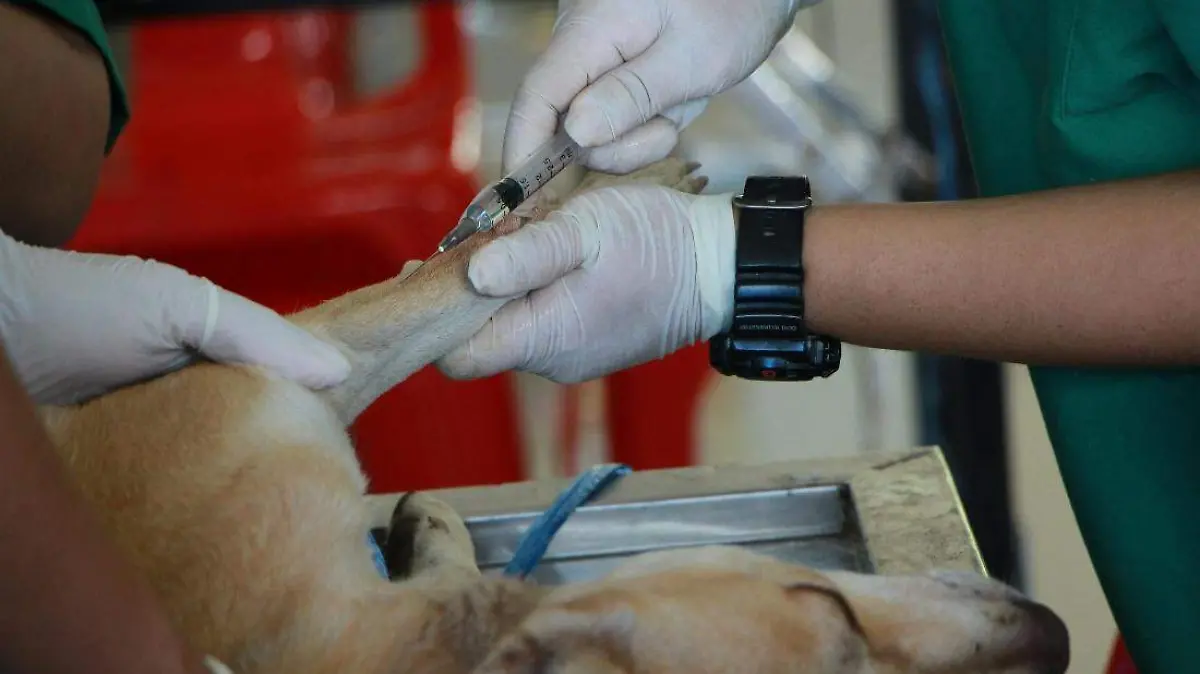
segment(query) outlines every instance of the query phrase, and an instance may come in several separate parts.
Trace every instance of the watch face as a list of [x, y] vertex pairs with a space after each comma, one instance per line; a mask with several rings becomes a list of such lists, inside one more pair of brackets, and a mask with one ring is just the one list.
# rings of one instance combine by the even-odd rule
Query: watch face
[[832, 375], [840, 366], [841, 346], [839, 341], [815, 335], [796, 340], [749, 340], [723, 335], [710, 342], [710, 360], [714, 368], [723, 374], [748, 379], [768, 381], [804, 381]]

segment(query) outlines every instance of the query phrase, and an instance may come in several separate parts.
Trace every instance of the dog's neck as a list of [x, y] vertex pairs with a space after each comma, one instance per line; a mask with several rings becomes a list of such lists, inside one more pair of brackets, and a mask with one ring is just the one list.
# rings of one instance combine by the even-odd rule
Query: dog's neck
[[[388, 598], [380, 598], [367, 608], [360, 620], [341, 640], [347, 648], [374, 655], [372, 662], [364, 662], [358, 671], [373, 674], [471, 674], [504, 635], [522, 623], [548, 591], [535, 585], [502, 578], [480, 578], [464, 585], [439, 589], [404, 589]], [[337, 660], [342, 667], [347, 661]]]

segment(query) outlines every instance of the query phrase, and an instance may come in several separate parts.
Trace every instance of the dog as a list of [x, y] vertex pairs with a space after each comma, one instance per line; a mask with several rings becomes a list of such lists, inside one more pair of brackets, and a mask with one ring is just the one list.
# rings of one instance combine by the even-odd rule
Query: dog
[[[714, 674], [730, 672], [836, 674], [1051, 674], [1066, 671], [1066, 628], [1050, 610], [987, 578], [946, 574], [904, 578], [821, 572], [760, 557], [735, 547], [659, 552], [635, 557], [601, 580], [551, 589], [479, 573], [467, 527], [448, 506], [422, 493], [408, 494], [396, 506], [383, 549], [395, 583], [380, 576], [365, 540], [372, 524], [365, 496], [367, 485], [346, 429], [375, 399], [473, 335], [510, 299], [483, 298], [472, 291], [464, 273], [469, 255], [490, 240], [543, 216], [558, 205], [546, 190], [531, 208], [394, 278], [291, 315], [289, 319], [344, 351], [353, 366], [349, 379], [335, 388], [316, 392], [255, 367], [200, 363], [71, 407], [40, 408], [40, 415], [69, 474], [127, 559], [149, 580], [181, 632], [196, 650], [218, 658], [238, 674]], [[671, 158], [626, 177], [589, 175], [576, 191], [647, 182], [697, 194], [706, 184], [694, 165]]]

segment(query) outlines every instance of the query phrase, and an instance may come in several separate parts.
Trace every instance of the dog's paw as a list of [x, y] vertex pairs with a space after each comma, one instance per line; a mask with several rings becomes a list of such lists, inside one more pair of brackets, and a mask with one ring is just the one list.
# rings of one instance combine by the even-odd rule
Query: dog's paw
[[434, 497], [418, 492], [409, 492], [401, 497], [393, 511], [383, 551], [385, 563], [391, 580], [407, 578], [442, 564], [474, 565], [474, 548], [465, 523], [451, 507]]
[[597, 172], [589, 172], [574, 191], [575, 194], [606, 187], [634, 184], [643, 184], [658, 185], [688, 193], [697, 194], [708, 184], [708, 177], [694, 175], [701, 165], [697, 162], [689, 162], [672, 156], [631, 173], [623, 175], [608, 174]]

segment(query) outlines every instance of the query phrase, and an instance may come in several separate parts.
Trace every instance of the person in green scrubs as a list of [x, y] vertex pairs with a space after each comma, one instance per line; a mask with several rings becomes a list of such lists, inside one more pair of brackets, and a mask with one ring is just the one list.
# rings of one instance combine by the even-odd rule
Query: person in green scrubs
[[199, 353], [216, 361], [258, 364], [315, 388], [337, 384], [347, 375], [350, 366], [336, 350], [269, 310], [168, 265], [127, 257], [73, 254], [46, 247], [63, 244], [78, 227], [90, 203], [102, 163], [129, 114], [96, 7], [88, 0], [0, 0], [0, 375], [0, 631], [0, 672], [50, 674], [148, 674], [226, 672], [221, 664], [191, 652], [143, 578], [129, 567], [67, 482], [33, 404], [73, 404], [102, 392], [185, 365]]
[[[1200, 3], [1181, 0], [946, 0], [939, 5], [960, 107], [982, 198], [952, 203], [833, 205], [817, 202], [808, 215], [804, 252], [806, 311], [811, 330], [864, 346], [959, 355], [1029, 364], [1059, 465], [1085, 541], [1122, 633], [1142, 674], [1174, 674], [1194, 670], [1200, 613], [1200, 407], [1200, 175]], [[485, 246], [471, 260], [468, 275], [477, 291], [494, 296], [530, 295], [506, 307], [473, 340], [439, 364], [451, 376], [470, 379], [516, 368], [565, 382], [581, 381], [651, 360], [720, 332], [731, 321], [735, 247], [730, 195], [693, 196], [641, 185], [579, 195], [549, 219]], [[740, 81], [759, 65], [804, 3], [785, 0], [579, 0], [562, 6], [551, 44], [517, 91], [505, 140], [505, 165], [509, 168], [550, 137], [559, 123], [587, 150], [580, 161], [595, 169], [624, 172], [663, 157], [709, 97]]]

